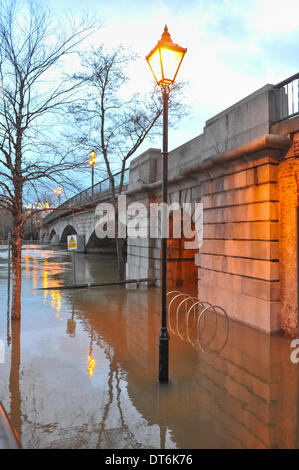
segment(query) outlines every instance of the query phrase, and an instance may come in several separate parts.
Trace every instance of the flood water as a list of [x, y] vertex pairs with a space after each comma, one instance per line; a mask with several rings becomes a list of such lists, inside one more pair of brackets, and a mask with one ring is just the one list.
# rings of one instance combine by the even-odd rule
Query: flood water
[[[160, 291], [156, 288], [126, 288], [118, 286], [72, 290], [57, 290], [58, 286], [72, 283], [71, 259], [67, 252], [40, 246], [23, 246], [23, 263], [22, 320], [10, 322], [7, 312], [7, 246], [0, 248], [0, 338], [5, 344], [5, 362], [0, 365], [0, 398], [20, 436], [23, 448], [102, 448], [106, 449], [173, 448], [190, 449], [213, 448], [299, 448], [298, 366], [290, 361], [290, 339], [277, 335], [269, 336], [233, 321], [229, 322], [228, 338], [224, 316], [218, 318], [216, 331], [209, 343], [202, 334], [199, 338], [195, 313], [186, 327], [186, 315], [176, 316], [175, 310], [170, 316], [170, 383], [161, 387], [157, 382], [158, 356], [158, 336], [160, 328]], [[113, 254], [77, 254], [78, 283], [116, 280], [116, 260]], [[215, 318], [206, 318], [206, 331], [215, 326]], [[51, 290], [33, 290], [41, 287], [51, 287]]]

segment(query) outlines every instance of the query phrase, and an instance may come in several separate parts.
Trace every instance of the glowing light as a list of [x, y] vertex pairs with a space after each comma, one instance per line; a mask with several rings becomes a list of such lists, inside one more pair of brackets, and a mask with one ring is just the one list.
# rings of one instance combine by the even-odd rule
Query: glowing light
[[89, 155], [90, 155], [89, 165], [90, 164], [92, 167], [95, 164], [96, 160], [96, 153], [95, 151], [91, 151]]
[[[47, 289], [46, 288], [48, 287], [48, 269], [47, 271], [48, 265], [48, 260], [46, 259], [44, 260], [45, 268], [43, 271], [43, 288]], [[48, 294], [48, 290], [45, 290], [44, 291], [44, 298], [46, 298]]]
[[94, 374], [94, 369], [96, 362], [92, 355], [91, 356], [91, 352], [88, 356], [88, 365], [87, 370], [90, 376], [93, 376]]
[[[51, 303], [51, 307], [57, 311], [59, 313], [61, 309], [61, 295], [59, 290], [51, 290], [51, 296], [52, 298]], [[57, 317], [60, 315], [56, 315]]]
[[28, 255], [26, 255], [24, 256], [25, 264], [25, 278], [28, 279], [29, 277], [30, 265], [29, 267], [30, 263], [30, 260]]
[[[33, 288], [35, 289], [37, 287], [38, 275], [37, 270], [37, 266], [38, 262], [35, 256], [33, 258], [32, 265], [33, 263], [32, 276]], [[33, 295], [37, 296], [37, 292], [35, 291], [33, 291]]]
[[44, 271], [43, 274], [43, 288], [47, 288], [48, 286], [48, 275], [47, 271]]
[[165, 26], [162, 36], [153, 50], [147, 55], [146, 59], [150, 67], [156, 81], [158, 85], [163, 85], [168, 86], [174, 82], [183, 58], [187, 50], [176, 44], [172, 40], [168, 31], [167, 26]]
[[62, 189], [60, 185], [58, 188], [53, 190], [54, 195], [55, 194], [58, 194], [59, 198], [62, 192]]

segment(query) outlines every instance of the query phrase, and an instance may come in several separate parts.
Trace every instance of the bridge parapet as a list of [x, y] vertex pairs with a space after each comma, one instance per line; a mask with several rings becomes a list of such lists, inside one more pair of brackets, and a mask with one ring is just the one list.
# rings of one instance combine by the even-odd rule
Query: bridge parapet
[[[100, 200], [111, 194], [111, 182], [109, 176], [96, 184], [92, 187], [87, 188], [69, 199], [60, 205], [54, 210], [47, 215], [43, 220], [44, 225], [47, 225], [52, 222], [57, 218], [65, 215], [68, 213], [68, 209], [76, 207], [79, 208], [84, 208], [85, 205], [89, 205], [90, 203], [94, 203], [94, 206]], [[129, 173], [129, 169], [126, 169], [124, 173], [123, 182], [123, 188], [124, 190], [128, 187]], [[113, 175], [114, 180], [115, 188], [119, 188], [120, 184], [121, 176], [121, 171]]]
[[276, 113], [275, 86], [270, 84], [256, 91], [218, 114], [207, 120], [202, 134], [170, 152], [169, 159], [169, 179], [174, 178], [184, 173], [187, 168], [191, 168], [196, 164], [201, 164], [208, 160], [242, 146], [253, 140], [269, 133], [272, 125], [277, 122]]
[[[97, 199], [103, 195], [110, 194], [111, 190], [111, 182], [109, 176], [94, 185], [86, 189], [72, 197], [60, 205], [59, 209], [68, 207], [72, 207], [85, 201], [93, 199]], [[121, 171], [113, 175], [115, 187], [118, 188], [120, 185], [121, 175]], [[128, 184], [129, 176], [129, 171], [127, 168], [124, 173], [123, 183], [124, 185]]]
[[275, 89], [276, 101], [276, 111], [277, 121], [279, 122], [299, 114], [299, 72], [291, 77], [276, 85]]

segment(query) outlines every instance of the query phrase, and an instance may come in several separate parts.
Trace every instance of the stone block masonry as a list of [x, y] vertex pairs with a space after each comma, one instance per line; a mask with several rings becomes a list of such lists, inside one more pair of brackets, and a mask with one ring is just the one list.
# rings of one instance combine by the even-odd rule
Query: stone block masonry
[[226, 166], [223, 174], [215, 177], [204, 183], [202, 201], [204, 205], [204, 239], [201, 252], [198, 258], [199, 270], [198, 290], [200, 298], [221, 306], [235, 319], [259, 329], [270, 332], [280, 329], [279, 306], [279, 265], [278, 256], [279, 232], [278, 221], [279, 211], [277, 189], [276, 191], [278, 162], [269, 149], [260, 159], [253, 155], [254, 167], [245, 168], [242, 159], [235, 161], [233, 167]]

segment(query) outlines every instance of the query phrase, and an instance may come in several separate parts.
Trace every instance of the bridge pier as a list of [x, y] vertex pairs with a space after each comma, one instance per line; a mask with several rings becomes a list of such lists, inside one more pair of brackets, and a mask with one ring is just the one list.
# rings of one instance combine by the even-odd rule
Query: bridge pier
[[85, 253], [86, 251], [85, 239], [85, 235], [77, 235], [77, 252]]
[[58, 234], [54, 234], [50, 242], [50, 245], [54, 246], [58, 246], [60, 245], [60, 241], [59, 236]]

